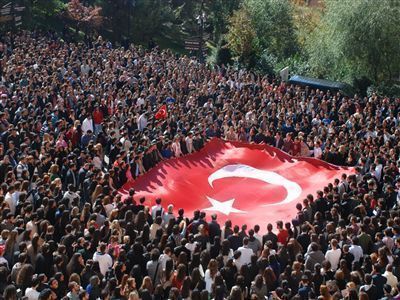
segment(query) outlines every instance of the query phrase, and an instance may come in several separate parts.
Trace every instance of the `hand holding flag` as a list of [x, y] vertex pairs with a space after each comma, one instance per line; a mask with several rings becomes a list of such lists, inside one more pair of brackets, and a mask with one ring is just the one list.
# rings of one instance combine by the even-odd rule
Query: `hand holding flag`
[[158, 120], [162, 119], [166, 119], [168, 115], [167, 112], [167, 107], [165, 104], [161, 106], [155, 115], [155, 118]]

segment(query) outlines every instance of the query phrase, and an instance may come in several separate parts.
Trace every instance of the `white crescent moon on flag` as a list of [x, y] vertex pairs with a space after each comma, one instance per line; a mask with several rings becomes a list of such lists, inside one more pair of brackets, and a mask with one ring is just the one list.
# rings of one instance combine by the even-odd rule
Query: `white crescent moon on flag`
[[257, 169], [247, 165], [239, 164], [234, 164], [232, 165], [227, 165], [211, 174], [208, 178], [208, 181], [211, 187], [213, 187], [213, 182], [219, 179], [235, 177], [256, 179], [270, 184], [282, 186], [286, 189], [287, 195], [285, 199], [277, 203], [262, 205], [265, 206], [271, 206], [275, 205], [288, 204], [295, 200], [301, 195], [302, 189], [299, 184], [289, 180], [276, 172]]

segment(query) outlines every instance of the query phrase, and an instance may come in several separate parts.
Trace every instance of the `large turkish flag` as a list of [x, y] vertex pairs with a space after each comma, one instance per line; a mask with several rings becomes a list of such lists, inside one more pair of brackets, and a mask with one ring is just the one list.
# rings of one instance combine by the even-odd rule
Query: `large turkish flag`
[[135, 181], [129, 182], [119, 191], [126, 195], [129, 189], [133, 187], [136, 191], [135, 199], [144, 196], [146, 200], [145, 205], [153, 206], [155, 198], [161, 198], [165, 209], [168, 204], [172, 203], [175, 209], [184, 208], [186, 216], [191, 217], [194, 210], [201, 210], [206, 212], [208, 216], [215, 212], [218, 216], [219, 221], [223, 222], [228, 219], [232, 220], [233, 224], [253, 226], [257, 223], [262, 229], [266, 228], [267, 223], [274, 223], [278, 220], [289, 221], [296, 215], [296, 203], [301, 202], [309, 194], [313, 194], [344, 173], [353, 173], [352, 169], [338, 167], [314, 158], [305, 158], [293, 157], [271, 146], [250, 144], [237, 142], [227, 142], [217, 139], [213, 139], [200, 151], [184, 157], [166, 160]]

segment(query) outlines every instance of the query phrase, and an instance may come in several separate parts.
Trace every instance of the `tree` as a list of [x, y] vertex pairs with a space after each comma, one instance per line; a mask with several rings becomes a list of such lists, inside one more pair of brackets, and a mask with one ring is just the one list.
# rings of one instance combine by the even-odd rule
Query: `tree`
[[293, 8], [291, 2], [288, 0], [244, 0], [244, 6], [248, 12], [254, 29], [258, 38], [261, 49], [276, 57], [279, 61], [289, 57], [298, 51], [297, 41], [294, 23], [293, 20]]
[[136, 0], [115, 0], [111, 1], [97, 0], [96, 2], [102, 9], [102, 13], [104, 17], [104, 30], [103, 34], [112, 40], [120, 41], [126, 38], [130, 38], [133, 31], [132, 27], [133, 27], [132, 23], [134, 12], [136, 8]]
[[78, 0], [71, 0], [67, 5], [66, 15], [68, 19], [69, 19], [76, 23], [76, 28], [82, 27], [83, 29], [90, 28], [98, 28], [102, 24], [103, 18], [101, 14], [101, 7], [89, 6], [85, 6]]
[[307, 44], [307, 48], [310, 56], [310, 63], [314, 75], [327, 77], [346, 81], [351, 83], [356, 79], [366, 77], [377, 83], [390, 80], [400, 72], [400, 17], [400, 1], [382, 0], [373, 0], [365, 1], [361, 0], [345, 1], [326, 0], [326, 10], [319, 25], [315, 29]]
[[29, 28], [40, 27], [48, 29], [57, 30], [63, 30], [63, 23], [59, 21], [59, 16], [65, 11], [66, 7], [65, 3], [61, 0], [23, 0], [21, 3], [25, 8], [23, 15], [23, 23], [25, 27]]
[[160, 36], [166, 33], [172, 25], [174, 17], [171, 7], [170, 2], [166, 0], [136, 0], [136, 4], [133, 15], [133, 21], [132, 28], [137, 40], [144, 42], [148, 42], [155, 37]]
[[241, 0], [228, 0], [230, 1], [222, 0], [210, 0], [206, 2], [206, 8], [208, 13], [210, 26], [211, 25], [214, 36], [214, 41], [218, 43], [222, 35], [228, 32], [229, 18], [232, 16], [233, 12], [239, 8]]
[[238, 61], [250, 67], [254, 67], [256, 57], [259, 51], [258, 46], [258, 40], [257, 35], [255, 30], [249, 13], [246, 7], [243, 7], [235, 12], [234, 12], [230, 20], [229, 32], [227, 34], [227, 39], [229, 47], [235, 56]]
[[321, 18], [323, 10], [323, 7], [319, 6], [316, 7], [314, 6], [311, 7], [306, 5], [294, 5], [293, 14], [293, 19], [297, 37], [298, 42], [301, 49], [305, 46], [308, 39], [314, 30], [320, 23]]

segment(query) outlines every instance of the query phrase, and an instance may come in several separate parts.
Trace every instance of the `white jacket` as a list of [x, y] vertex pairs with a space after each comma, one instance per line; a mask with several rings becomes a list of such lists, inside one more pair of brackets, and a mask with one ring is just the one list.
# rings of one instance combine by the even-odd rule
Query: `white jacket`
[[97, 261], [99, 262], [100, 272], [101, 272], [103, 276], [105, 276], [107, 271], [112, 267], [113, 263], [112, 259], [110, 255], [106, 253], [104, 254], [99, 252], [95, 252], [93, 256], [93, 261]]

